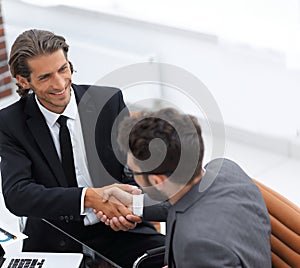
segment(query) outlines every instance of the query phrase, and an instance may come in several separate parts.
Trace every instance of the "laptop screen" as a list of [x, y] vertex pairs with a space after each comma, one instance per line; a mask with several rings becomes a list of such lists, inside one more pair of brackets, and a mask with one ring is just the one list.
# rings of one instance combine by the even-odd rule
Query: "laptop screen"
[[43, 220], [43, 221], [57, 230], [67, 236], [81, 245], [83, 250], [83, 264], [85, 264], [81, 267], [92, 267], [111, 268], [123, 268], [118, 265], [99, 253], [94, 250], [83, 243], [62, 230], [50, 222], [44, 219]]

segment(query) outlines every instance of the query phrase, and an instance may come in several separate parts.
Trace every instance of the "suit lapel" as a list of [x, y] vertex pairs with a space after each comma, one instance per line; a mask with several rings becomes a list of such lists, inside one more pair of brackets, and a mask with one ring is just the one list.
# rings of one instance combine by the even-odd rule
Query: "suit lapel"
[[[187, 210], [192, 206], [193, 206], [196, 201], [197, 203], [199, 199], [203, 198], [203, 197], [206, 193], [206, 191], [202, 192], [201, 189], [201, 185], [203, 181], [204, 184], [206, 180], [210, 178], [209, 177], [207, 174], [208, 172], [205, 173], [205, 174], [199, 182], [197, 183], [174, 205], [174, 210], [176, 210], [176, 213], [183, 213]], [[205, 188], [207, 189], [208, 192], [209, 190], [209, 188]]]
[[89, 173], [94, 187], [101, 187], [99, 178], [99, 174], [104, 174], [101, 170], [101, 163], [98, 155], [95, 137], [95, 132], [98, 116], [97, 107], [94, 99], [91, 94], [94, 90], [93, 87], [89, 87], [87, 90], [81, 86], [76, 85], [72, 84], [73, 90], [74, 88], [77, 103], [83, 137], [85, 148], [88, 166]]
[[[124, 103], [120, 101], [118, 91], [111, 88], [104, 88], [98, 86], [76, 85], [72, 85], [75, 92], [76, 99], [78, 104], [78, 108], [87, 158], [88, 166], [92, 182], [94, 187], [101, 187], [113, 183], [117, 180], [121, 179], [122, 173], [122, 168], [117, 159], [116, 153], [112, 147], [112, 140], [116, 142], [117, 134], [116, 127], [120, 119], [127, 116], [127, 108], [119, 118], [119, 113], [124, 107]], [[123, 157], [120, 153], [118, 156]]]
[[165, 258], [165, 263], [168, 263], [168, 267], [170, 268], [174, 268], [176, 267], [174, 257], [173, 239], [174, 237], [175, 228], [177, 216], [178, 213], [182, 213], [184, 212], [197, 201], [203, 196], [203, 193], [199, 192], [199, 188], [200, 182], [199, 182], [193, 186], [180, 200], [171, 207], [168, 214], [167, 223], [166, 247]]
[[173, 252], [173, 239], [175, 226], [176, 220], [176, 209], [175, 211], [174, 207], [171, 207], [169, 211], [167, 221], [166, 244], [165, 259], [165, 263], [167, 263], [169, 268], [173, 268], [175, 267], [174, 263]]
[[54, 144], [52, 138], [51, 134], [45, 119], [39, 109], [34, 98], [34, 93], [28, 96], [27, 102], [25, 108], [25, 112], [29, 116], [26, 122], [28, 127], [37, 143], [41, 151], [53, 172], [57, 181], [60, 185], [64, 187], [68, 187], [66, 179]]

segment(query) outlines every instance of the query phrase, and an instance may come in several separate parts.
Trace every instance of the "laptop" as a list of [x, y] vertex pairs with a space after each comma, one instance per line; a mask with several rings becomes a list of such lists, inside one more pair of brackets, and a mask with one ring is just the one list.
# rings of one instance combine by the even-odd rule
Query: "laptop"
[[98, 253], [94, 253], [94, 255], [77, 253], [54, 253], [32, 252], [21, 252], [16, 255], [12, 256], [5, 256], [5, 253], [3, 249], [0, 244], [0, 268], [58, 268], [62, 267], [67, 268], [81, 268], [90, 267], [113, 268], [122, 268]]
[[79, 268], [83, 258], [83, 254], [79, 253], [52, 253], [30, 252], [23, 252], [14, 256], [10, 256], [6, 258], [4, 257], [0, 258], [0, 267], [3, 268], [53, 268], [60, 267], [73, 268]]
[[[50, 223], [45, 220], [44, 221], [54, 227], [58, 231], [63, 233], [67, 236], [71, 238], [82, 246], [83, 253], [60, 253], [38, 252], [21, 252], [14, 255], [6, 254], [2, 247], [0, 242], [0, 268], [55, 268], [59, 267], [70, 268], [94, 267], [109, 268], [122, 268], [108, 259], [69, 235], [61, 230], [57, 227]], [[12, 241], [14, 235], [7, 232], [3, 230], [8, 238], [9, 235]]]

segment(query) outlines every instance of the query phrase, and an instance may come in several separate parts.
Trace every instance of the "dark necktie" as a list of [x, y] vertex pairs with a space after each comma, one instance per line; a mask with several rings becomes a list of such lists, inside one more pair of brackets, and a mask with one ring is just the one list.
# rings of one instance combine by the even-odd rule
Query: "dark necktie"
[[77, 183], [74, 164], [74, 160], [72, 146], [70, 134], [69, 130], [66, 124], [68, 118], [62, 115], [58, 118], [57, 122], [58, 122], [60, 126], [59, 137], [61, 152], [61, 157], [63, 169], [68, 183], [69, 187], [78, 187]]

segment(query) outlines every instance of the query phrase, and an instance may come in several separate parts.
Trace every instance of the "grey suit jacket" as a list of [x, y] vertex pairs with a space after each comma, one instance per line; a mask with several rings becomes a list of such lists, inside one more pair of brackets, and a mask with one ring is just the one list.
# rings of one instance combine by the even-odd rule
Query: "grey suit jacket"
[[[206, 172], [200, 183], [196, 184], [191, 190], [170, 209], [167, 222], [166, 254], [165, 261], [169, 263], [169, 268], [174, 267], [183, 267], [187, 268], [204, 267], [237, 267], [264, 268], [271, 267], [270, 232], [270, 224], [269, 215], [259, 189], [237, 164], [227, 159], [217, 159], [210, 162], [206, 167]], [[201, 190], [204, 184], [212, 184], [204, 191]]]

